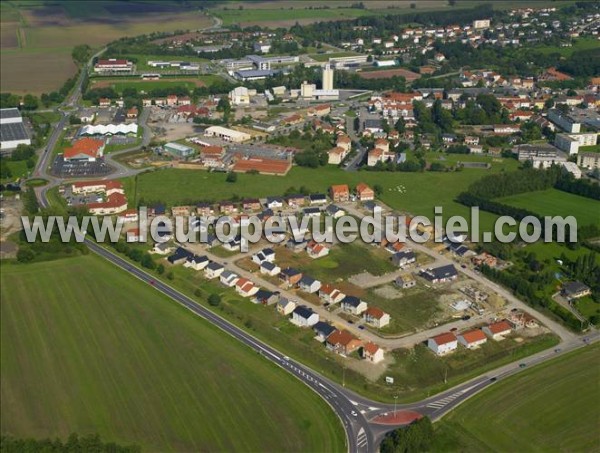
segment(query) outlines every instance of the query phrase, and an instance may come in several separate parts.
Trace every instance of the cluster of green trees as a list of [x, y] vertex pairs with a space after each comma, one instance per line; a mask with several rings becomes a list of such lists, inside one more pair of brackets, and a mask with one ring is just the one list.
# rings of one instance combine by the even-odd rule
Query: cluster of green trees
[[152, 256], [152, 255], [147, 252], [145, 252], [139, 248], [129, 244], [123, 241], [119, 241], [113, 244], [113, 246], [118, 252], [123, 254], [135, 262], [139, 262], [142, 267], [152, 270], [157, 270], [158, 274], [163, 274], [165, 270], [164, 266], [161, 264], [157, 265]]
[[[555, 279], [553, 273], [550, 269], [543, 273], [536, 264], [532, 264], [529, 273], [522, 268], [518, 272], [502, 271], [491, 268], [485, 265], [481, 266], [481, 273], [488, 278], [509, 288], [518, 296], [524, 300], [530, 305], [535, 308], [546, 309], [558, 317], [568, 326], [575, 330], [581, 330], [583, 326], [579, 319], [574, 316], [570, 311], [557, 303], [548, 296], [543, 294], [545, 287]], [[532, 263], [538, 263], [535, 259]]]
[[394, 171], [403, 172], [423, 172], [426, 167], [426, 162], [424, 158], [418, 157], [416, 161], [414, 160], [408, 160], [404, 162], [398, 163], [394, 161], [382, 162], [377, 162], [376, 166], [370, 167], [361, 167], [368, 171], [383, 171], [396, 172]]
[[[594, 252], [590, 252], [584, 255], [579, 255], [575, 260], [571, 260], [563, 253], [560, 258], [563, 263], [564, 268], [567, 269], [570, 276], [573, 280], [577, 280], [582, 282], [589, 286], [592, 291], [592, 297], [595, 302], [600, 304], [600, 266], [598, 263], [598, 255]], [[600, 316], [598, 316], [594, 319], [589, 320], [594, 324], [598, 324], [600, 321]]]
[[[62, 241], [59, 233], [58, 228], [53, 228], [48, 242], [42, 242], [41, 238], [38, 236], [34, 242], [28, 242], [25, 232], [22, 229], [19, 236], [19, 249], [17, 253], [17, 260], [22, 263], [26, 263], [34, 261], [45, 261], [85, 254], [89, 252], [88, 248], [83, 243], [77, 242], [74, 235], [71, 236], [70, 242], [66, 243]], [[53, 216], [58, 217], [62, 217], [66, 226], [68, 219], [70, 215], [75, 216], [80, 222], [82, 216], [86, 214], [86, 210], [74, 208], [68, 210], [58, 207], [53, 207], [40, 209], [33, 189], [29, 189], [23, 193], [24, 207], [31, 225], [36, 215], [41, 217], [43, 223], [47, 225], [49, 217]]]
[[486, 4], [469, 9], [456, 10], [449, 14], [445, 11], [420, 12], [416, 11], [400, 14], [377, 15], [360, 17], [351, 21], [342, 21], [320, 22], [309, 25], [296, 24], [290, 29], [291, 33], [309, 43], [322, 42], [336, 42], [351, 41], [359, 37], [363, 37], [363, 33], [354, 29], [355, 26], [370, 26], [374, 36], [390, 35], [397, 32], [399, 24], [419, 23], [428, 25], [439, 26], [460, 23], [468, 23], [482, 17], [491, 17], [493, 13], [492, 5]]
[[463, 124], [478, 125], [504, 124], [509, 122], [508, 110], [504, 109], [495, 96], [490, 94], [480, 94], [473, 100], [467, 100], [463, 109], [455, 109], [453, 112], [454, 119]]
[[9, 178], [13, 176], [10, 168], [6, 165], [4, 165], [5, 162], [10, 161], [16, 162], [17, 161], [25, 161], [28, 169], [33, 169], [35, 166], [35, 148], [31, 145], [21, 144], [14, 150], [10, 156], [0, 156], [0, 178], [4, 179]]
[[427, 416], [413, 422], [409, 425], [387, 433], [381, 444], [380, 449], [380, 453], [414, 453], [430, 451], [435, 435], [432, 423]]
[[105, 442], [97, 435], [92, 435], [80, 436], [77, 434], [71, 434], [65, 442], [60, 439], [47, 439], [41, 440], [29, 438], [22, 439], [4, 435], [0, 437], [0, 451], [3, 453], [21, 453], [25, 452], [64, 453], [86, 452], [105, 453], [137, 453], [142, 451], [138, 445], [122, 446], [112, 442]]
[[563, 174], [555, 183], [554, 187], [560, 190], [585, 197], [597, 200], [600, 200], [600, 185], [589, 180], [585, 179], [576, 179], [570, 174]]
[[297, 165], [312, 168], [316, 168], [327, 164], [328, 160], [328, 156], [327, 152], [333, 147], [333, 139], [332, 135], [321, 130], [313, 131], [307, 128], [303, 133], [298, 130], [294, 130], [287, 136], [282, 135], [271, 138], [267, 143], [288, 147], [294, 147], [304, 150], [295, 154], [294, 160]]

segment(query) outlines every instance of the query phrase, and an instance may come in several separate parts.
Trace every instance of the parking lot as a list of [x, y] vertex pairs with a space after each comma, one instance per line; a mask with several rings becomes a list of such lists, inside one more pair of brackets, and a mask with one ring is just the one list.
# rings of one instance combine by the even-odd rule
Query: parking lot
[[94, 162], [65, 162], [62, 155], [58, 155], [55, 159], [52, 166], [51, 173], [56, 176], [65, 178], [72, 177], [80, 177], [103, 176], [108, 174], [113, 170], [109, 165], [105, 163], [104, 159], [99, 159]]

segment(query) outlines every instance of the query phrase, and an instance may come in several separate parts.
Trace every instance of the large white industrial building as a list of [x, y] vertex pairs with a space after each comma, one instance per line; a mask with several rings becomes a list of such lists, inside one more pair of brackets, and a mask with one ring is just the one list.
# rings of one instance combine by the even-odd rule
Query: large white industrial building
[[22, 116], [17, 108], [9, 108], [5, 109], [0, 109], [0, 150], [10, 150], [15, 149], [19, 144], [31, 145], [31, 140], [27, 131], [24, 126]]

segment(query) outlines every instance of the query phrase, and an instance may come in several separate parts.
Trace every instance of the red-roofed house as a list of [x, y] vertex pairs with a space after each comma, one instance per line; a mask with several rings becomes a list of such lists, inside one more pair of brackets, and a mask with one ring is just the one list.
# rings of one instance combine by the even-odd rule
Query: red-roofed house
[[447, 332], [428, 339], [428, 343], [427, 345], [436, 355], [441, 356], [450, 353], [457, 349], [457, 339], [455, 335], [451, 332]]
[[343, 184], [341, 185], [332, 185], [330, 188], [330, 195], [331, 199], [335, 202], [344, 202], [348, 201], [350, 197], [350, 193], [348, 185]]
[[319, 290], [319, 296], [324, 302], [332, 304], [338, 303], [345, 298], [345, 294], [340, 291], [331, 285], [330, 284], [326, 284], [321, 286]]
[[348, 331], [346, 330], [336, 330], [327, 338], [326, 343], [327, 348], [335, 353], [347, 355], [359, 348], [362, 344], [361, 340], [357, 338]]
[[166, 104], [169, 106], [176, 106], [178, 101], [178, 96], [174, 94], [170, 94], [172, 95], [168, 95], [166, 99]]
[[369, 307], [363, 314], [364, 321], [377, 328], [382, 328], [390, 323], [390, 315], [386, 313], [382, 310], [376, 307]]
[[375, 194], [372, 188], [371, 188], [367, 185], [363, 183], [359, 183], [356, 187], [356, 193], [359, 200], [360, 201], [367, 201], [374, 200], [375, 196]]
[[329, 248], [327, 245], [313, 241], [310, 241], [306, 247], [306, 251], [309, 256], [314, 259], [320, 258], [326, 256], [329, 252]]
[[471, 331], [465, 332], [458, 336], [458, 342], [460, 343], [468, 349], [476, 348], [487, 341], [487, 338], [482, 330], [476, 329]]
[[93, 162], [102, 157], [105, 144], [104, 141], [87, 137], [85, 137], [76, 141], [71, 147], [65, 149], [63, 155], [64, 160], [68, 162], [71, 161], [84, 161]]
[[245, 278], [239, 278], [235, 285], [236, 292], [243, 297], [250, 297], [258, 292], [259, 288], [255, 286], [253, 282]]
[[129, 119], [136, 119], [138, 116], [138, 110], [136, 106], [134, 106], [128, 110], [126, 116]]
[[496, 341], [502, 340], [506, 335], [511, 334], [512, 328], [508, 321], [505, 320], [490, 324], [487, 326], [483, 327], [483, 332], [491, 338]]
[[370, 362], [374, 363], [378, 363], [384, 360], [384, 353], [383, 349], [376, 344], [371, 342], [369, 342], [364, 345], [363, 350], [363, 358]]

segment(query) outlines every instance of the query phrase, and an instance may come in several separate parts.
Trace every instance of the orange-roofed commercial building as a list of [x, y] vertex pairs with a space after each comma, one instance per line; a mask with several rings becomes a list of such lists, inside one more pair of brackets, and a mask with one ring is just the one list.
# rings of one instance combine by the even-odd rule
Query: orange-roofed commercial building
[[102, 157], [105, 144], [103, 140], [86, 137], [76, 141], [72, 146], [64, 150], [63, 157], [65, 161], [84, 161], [93, 162]]
[[263, 158], [253, 157], [251, 158], [243, 158], [237, 160], [233, 167], [233, 171], [244, 173], [254, 171], [262, 174], [271, 175], [285, 175], [290, 169], [292, 165], [290, 160], [271, 159]]

